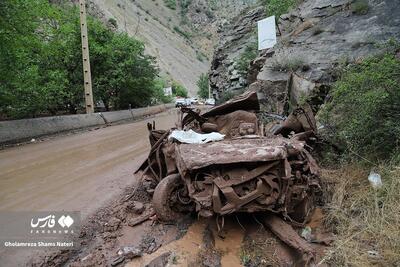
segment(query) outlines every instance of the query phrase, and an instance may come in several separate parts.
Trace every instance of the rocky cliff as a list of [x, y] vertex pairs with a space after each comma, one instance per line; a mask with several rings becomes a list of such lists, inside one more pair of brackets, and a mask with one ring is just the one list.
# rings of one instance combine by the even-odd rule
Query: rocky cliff
[[233, 19], [232, 23], [220, 30], [220, 41], [215, 51], [211, 65], [211, 71], [209, 75], [211, 88], [213, 92], [214, 97], [217, 98], [225, 91], [239, 92], [246, 87], [248, 82], [245, 73], [241, 72], [238, 67], [238, 61], [247, 48], [250, 47], [257, 42], [257, 38], [256, 25], [258, 20], [262, 19], [265, 16], [264, 7], [257, 7], [249, 11], [247, 10]]
[[[263, 98], [264, 108], [271, 112], [284, 113], [291, 105], [295, 105], [305, 99], [312, 102], [315, 107], [321, 104], [329, 91], [329, 87], [336, 77], [334, 70], [336, 66], [342, 62], [358, 61], [382, 50], [382, 46], [390, 39], [400, 40], [400, 6], [397, 0], [371, 0], [367, 1], [331, 0], [306, 0], [288, 14], [282, 15], [278, 22], [281, 33], [278, 37], [278, 44], [272, 49], [261, 51], [256, 59], [252, 61], [247, 72], [236, 76], [235, 67], [240, 51], [244, 51], [245, 47], [251, 40], [256, 38], [255, 34], [250, 34], [256, 28], [255, 21], [261, 18], [257, 8], [243, 16], [243, 20], [236, 20], [239, 25], [225, 30], [228, 36], [222, 35], [221, 42], [217, 51], [214, 56], [210, 74], [210, 78], [213, 91], [218, 96], [226, 90], [236, 90], [235, 80], [243, 81], [239, 85], [251, 90], [257, 90]], [[243, 30], [249, 34], [243, 35]]]

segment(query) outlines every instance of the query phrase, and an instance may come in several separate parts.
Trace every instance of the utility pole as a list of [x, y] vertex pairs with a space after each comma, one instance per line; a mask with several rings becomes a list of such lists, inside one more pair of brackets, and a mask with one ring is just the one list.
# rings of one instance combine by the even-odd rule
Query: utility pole
[[86, 113], [94, 113], [94, 107], [91, 77], [90, 60], [89, 55], [88, 34], [86, 14], [86, 9], [85, 0], [79, 0], [80, 10], [81, 37], [82, 43], [82, 51], [83, 65], [84, 83], [85, 97], [86, 109]]

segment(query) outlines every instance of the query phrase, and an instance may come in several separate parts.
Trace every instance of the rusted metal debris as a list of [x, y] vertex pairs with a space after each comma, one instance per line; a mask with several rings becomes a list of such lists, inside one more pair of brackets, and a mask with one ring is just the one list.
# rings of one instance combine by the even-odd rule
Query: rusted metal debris
[[304, 267], [305, 266], [309, 266], [315, 259], [315, 251], [311, 245], [304, 239], [300, 237], [297, 233], [292, 227], [292, 226], [287, 223], [276, 215], [270, 215], [265, 218], [264, 222], [267, 227], [280, 239], [290, 247], [294, 249], [301, 254]]
[[314, 199], [320, 192], [319, 169], [315, 161], [306, 149], [308, 139], [316, 134], [316, 124], [310, 107], [297, 108], [293, 113], [270, 132], [264, 135], [264, 129], [257, 116], [259, 109], [257, 93], [249, 92], [205, 113], [187, 108], [181, 108], [184, 115], [180, 127], [184, 130], [191, 129], [198, 133], [218, 132], [225, 135], [225, 140], [204, 144], [183, 144], [167, 138], [173, 129], [164, 131], [156, 130], [154, 125], [149, 124], [151, 150], [147, 159], [139, 169], [143, 172], [143, 180], [149, 192], [154, 192], [153, 205], [157, 215], [161, 219], [171, 220], [175, 216], [179, 216], [179, 212], [195, 210], [200, 216], [209, 217], [215, 214], [220, 216], [237, 212], [263, 212], [268, 211], [280, 215], [293, 225], [302, 226], [313, 209]]

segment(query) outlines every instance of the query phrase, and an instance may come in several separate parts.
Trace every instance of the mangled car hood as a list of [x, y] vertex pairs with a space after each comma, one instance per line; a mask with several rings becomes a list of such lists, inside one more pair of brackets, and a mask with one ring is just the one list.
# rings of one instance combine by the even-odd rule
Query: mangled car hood
[[250, 138], [227, 140], [206, 144], [181, 144], [176, 146], [176, 159], [181, 169], [194, 170], [206, 167], [212, 165], [252, 162], [264, 162], [285, 159], [288, 155], [288, 148], [294, 148], [299, 151], [303, 150], [304, 143], [302, 142], [279, 137], [273, 138]]

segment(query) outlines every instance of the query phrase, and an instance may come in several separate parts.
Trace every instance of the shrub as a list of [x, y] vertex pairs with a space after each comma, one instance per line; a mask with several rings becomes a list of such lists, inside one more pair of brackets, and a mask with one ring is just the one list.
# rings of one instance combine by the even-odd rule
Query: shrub
[[217, 100], [217, 104], [221, 104], [235, 97], [236, 96], [241, 94], [244, 93], [245, 89], [240, 89], [242, 90], [232, 91], [230, 90], [224, 91], [220, 94], [220, 98]]
[[342, 141], [348, 152], [359, 154], [370, 159], [383, 158], [390, 156], [399, 147], [400, 135], [400, 92], [399, 88], [400, 80], [400, 61], [391, 53], [385, 53], [385, 54], [365, 59], [362, 63], [345, 67], [339, 80], [334, 84], [332, 94], [332, 100], [321, 110], [320, 115], [322, 122], [332, 128], [335, 137]]
[[110, 18], [108, 21], [109, 24], [113, 26], [113, 27], [117, 29], [118, 27], [118, 26], [117, 22], [115, 18]]
[[351, 5], [351, 9], [352, 13], [359, 15], [364, 15], [368, 13], [369, 9], [369, 7], [368, 0], [355, 0]]
[[197, 93], [199, 97], [205, 99], [209, 97], [209, 84], [208, 75], [204, 73], [205, 74], [201, 74], [198, 81], [197, 80], [198, 91]]
[[188, 96], [188, 92], [186, 88], [182, 85], [176, 81], [173, 81], [172, 86], [172, 91], [175, 96], [186, 97]]
[[258, 45], [256, 42], [252, 42], [254, 43], [250, 43], [245, 49], [244, 52], [240, 55], [238, 60], [236, 61], [237, 65], [236, 69], [243, 73], [247, 73], [250, 62], [254, 60], [257, 57], [258, 53]]
[[173, 10], [177, 9], [176, 8], [176, 1], [174, 0], [164, 0], [165, 5], [169, 8]]
[[186, 15], [188, 11], [188, 9], [189, 7], [192, 2], [192, 0], [180, 0], [179, 2], [181, 11], [180, 12], [182, 17]]
[[201, 62], [203, 62], [206, 58], [207, 60], [207, 56], [203, 53], [200, 51], [196, 51], [196, 58]]
[[178, 26], [175, 26], [173, 27], [174, 31], [175, 31], [182, 36], [187, 39], [190, 40], [191, 36], [190, 33], [187, 32], [179, 28]]
[[288, 12], [289, 9], [295, 5], [298, 1], [299, 0], [260, 0], [261, 4], [263, 4], [264, 5], [268, 16], [269, 16], [275, 15], [277, 20], [282, 15]]

